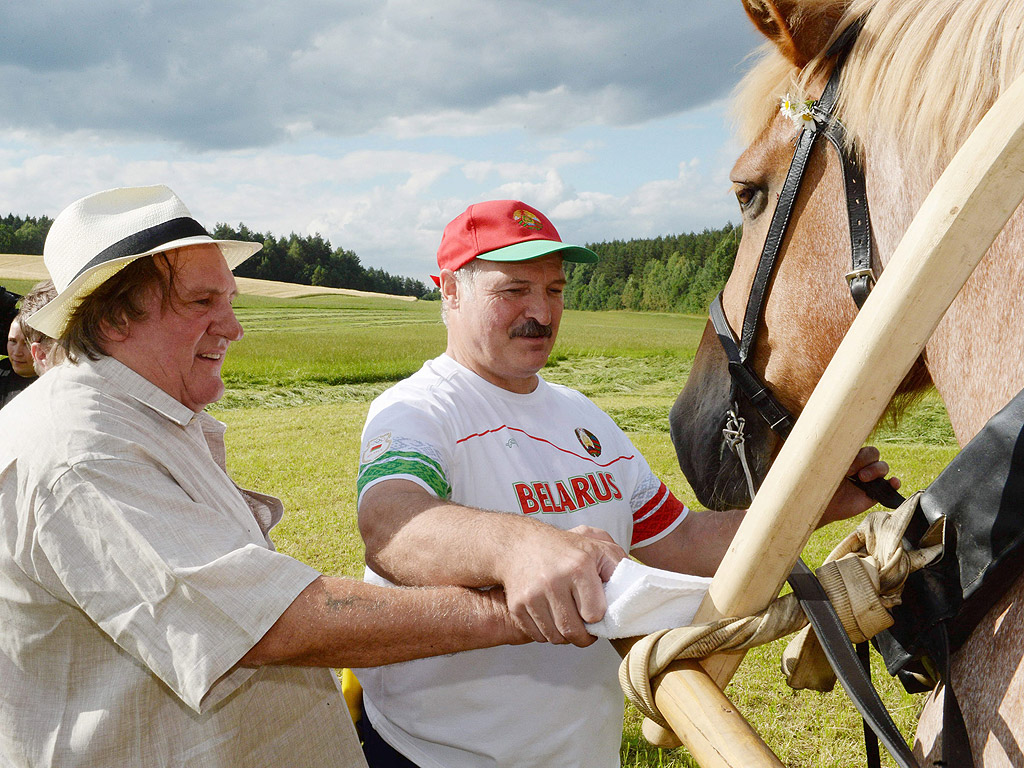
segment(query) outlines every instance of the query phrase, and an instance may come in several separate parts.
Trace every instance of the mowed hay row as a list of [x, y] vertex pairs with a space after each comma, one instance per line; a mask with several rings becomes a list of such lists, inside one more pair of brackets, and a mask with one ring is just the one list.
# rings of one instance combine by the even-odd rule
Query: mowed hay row
[[274, 298], [299, 298], [311, 296], [329, 294], [362, 297], [377, 297], [409, 302], [414, 302], [418, 299], [413, 296], [403, 296], [350, 289], [319, 286], [309, 286], [277, 281], [272, 281], [241, 277], [236, 277], [239, 292], [243, 294], [269, 297]]
[[0, 254], [0, 280], [8, 279], [40, 281], [49, 277], [41, 256], [35, 255], [9, 254]]
[[[378, 297], [410, 302], [417, 301], [416, 297], [394, 295], [350, 289], [311, 286], [241, 277], [236, 277], [239, 293], [272, 298], [298, 298], [318, 295], [331, 294], [365, 297]], [[41, 255], [0, 254], [0, 279], [10, 279], [40, 281], [49, 277]]]

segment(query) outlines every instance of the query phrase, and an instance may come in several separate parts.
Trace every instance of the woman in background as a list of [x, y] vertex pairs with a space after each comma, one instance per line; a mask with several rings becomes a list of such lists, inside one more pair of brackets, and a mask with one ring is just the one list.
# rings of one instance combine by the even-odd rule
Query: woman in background
[[0, 361], [0, 408], [8, 404], [13, 398], [35, 380], [36, 374], [33, 364], [30, 344], [26, 339], [22, 329], [20, 318], [15, 318], [11, 323], [7, 339], [7, 358]]

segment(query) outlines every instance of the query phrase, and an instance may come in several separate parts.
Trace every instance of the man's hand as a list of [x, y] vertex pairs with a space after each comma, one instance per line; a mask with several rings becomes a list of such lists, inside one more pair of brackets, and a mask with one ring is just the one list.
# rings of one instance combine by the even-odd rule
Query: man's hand
[[539, 523], [523, 531], [524, 537], [510, 546], [498, 566], [510, 613], [524, 631], [536, 641], [560, 644], [571, 643], [581, 647], [589, 646], [596, 639], [586, 631], [584, 624], [599, 621], [607, 608], [602, 584], [609, 579], [617, 564], [626, 554], [605, 531], [583, 525], [568, 532]]
[[[853, 484], [844, 480], [840, 485], [824, 513], [819, 524], [822, 525], [856, 516], [873, 506], [877, 502]], [[863, 482], [868, 482], [885, 477], [889, 470], [888, 464], [880, 459], [879, 451], [873, 445], [860, 449], [846, 476], [856, 478]], [[890, 477], [889, 482], [893, 488], [898, 490], [901, 484], [898, 477]]]

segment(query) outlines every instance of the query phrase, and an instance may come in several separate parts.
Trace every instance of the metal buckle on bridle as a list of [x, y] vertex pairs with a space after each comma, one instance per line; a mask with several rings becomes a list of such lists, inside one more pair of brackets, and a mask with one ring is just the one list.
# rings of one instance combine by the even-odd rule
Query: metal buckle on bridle
[[751, 501], [753, 500], [756, 494], [755, 484], [748, 463], [745, 452], [745, 419], [740, 415], [737, 403], [733, 402], [731, 408], [727, 411], [725, 424], [722, 430], [724, 442], [737, 456], [743, 469]]
[[865, 268], [848, 271], [845, 275], [845, 278], [848, 284], [852, 284], [856, 280], [860, 278], [867, 278], [870, 284], [874, 285], [874, 274], [872, 268]]

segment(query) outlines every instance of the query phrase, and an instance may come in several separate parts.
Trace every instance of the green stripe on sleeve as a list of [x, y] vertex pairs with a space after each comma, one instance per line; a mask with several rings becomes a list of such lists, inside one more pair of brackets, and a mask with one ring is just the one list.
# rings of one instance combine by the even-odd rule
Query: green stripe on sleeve
[[361, 494], [366, 485], [383, 477], [410, 475], [421, 480], [440, 498], [450, 498], [451, 488], [438, 462], [420, 453], [404, 452], [396, 452], [384, 453], [372, 462], [360, 466], [357, 484], [357, 493]]

